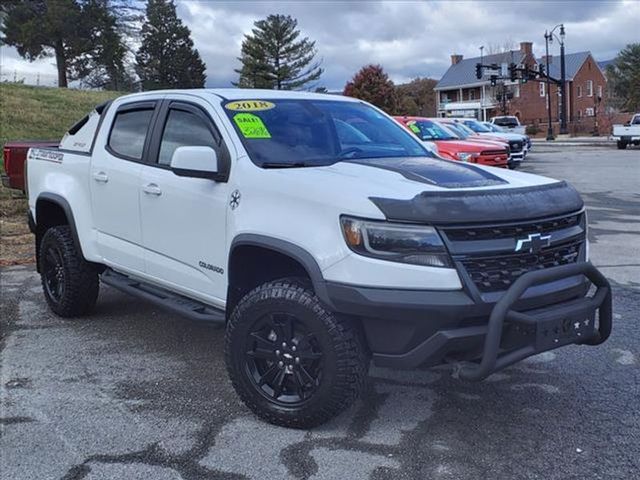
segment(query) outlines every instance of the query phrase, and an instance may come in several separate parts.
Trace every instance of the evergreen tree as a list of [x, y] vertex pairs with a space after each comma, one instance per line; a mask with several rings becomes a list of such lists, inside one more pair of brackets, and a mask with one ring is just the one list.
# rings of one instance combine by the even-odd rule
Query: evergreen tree
[[190, 31], [177, 16], [174, 0], [148, 0], [146, 11], [146, 20], [142, 28], [142, 41], [141, 46], [136, 55], [136, 70], [140, 78], [143, 90], [152, 90], [166, 88], [199, 88], [204, 87], [206, 78], [205, 72], [206, 68], [190, 37]]
[[73, 74], [73, 62], [92, 50], [91, 42], [93, 27], [92, 23], [83, 18], [83, 5], [75, 0], [12, 0], [1, 3], [2, 23], [0, 28], [3, 34], [2, 43], [15, 47], [21, 56], [31, 61], [45, 57], [55, 56], [58, 78], [58, 87], [68, 87], [68, 76]]
[[80, 57], [73, 63], [77, 78], [81, 80], [82, 85], [109, 90], [130, 90], [134, 88], [135, 80], [127, 68], [127, 55], [129, 50], [124, 37], [136, 35], [132, 25], [137, 17], [133, 6], [129, 7], [126, 3], [129, 0], [85, 0], [85, 21], [89, 21], [96, 27], [92, 40], [93, 50]]
[[125, 68], [125, 59], [128, 49], [124, 38], [135, 35], [135, 25], [140, 20], [134, 0], [6, 0], [0, 6], [1, 29], [4, 36], [2, 42], [16, 47], [20, 55], [29, 60], [55, 55], [58, 74], [58, 85], [65, 88], [70, 80], [81, 79], [84, 84], [94, 87], [120, 89], [131, 79]]
[[349, 96], [361, 99], [371, 103], [391, 114], [395, 112], [397, 101], [395, 86], [393, 82], [384, 71], [380, 65], [369, 65], [362, 68], [345, 86], [343, 94]]
[[613, 63], [609, 64], [607, 68], [607, 74], [610, 86], [621, 106], [624, 110], [631, 112], [636, 112], [640, 110], [640, 43], [628, 44], [628, 45], [618, 53]]
[[234, 70], [239, 74], [239, 80], [234, 85], [246, 88], [259, 88], [291, 90], [300, 88], [319, 79], [323, 72], [319, 61], [315, 61], [316, 52], [315, 43], [307, 38], [300, 38], [300, 32], [297, 28], [297, 20], [287, 15], [269, 15], [266, 19], [255, 22], [251, 34], [246, 34], [242, 44], [240, 60], [242, 64], [242, 68]]

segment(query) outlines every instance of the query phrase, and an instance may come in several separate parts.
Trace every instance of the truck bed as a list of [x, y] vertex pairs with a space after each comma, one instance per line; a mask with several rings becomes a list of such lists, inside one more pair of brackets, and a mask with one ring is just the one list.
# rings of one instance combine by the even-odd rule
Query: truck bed
[[23, 140], [19, 141], [12, 141], [5, 143], [3, 148], [4, 172], [2, 175], [2, 184], [4, 187], [24, 191], [25, 187], [24, 167], [28, 150], [32, 147], [45, 148], [58, 147], [60, 141], [56, 140], [44, 140], [40, 141], [34, 140]]

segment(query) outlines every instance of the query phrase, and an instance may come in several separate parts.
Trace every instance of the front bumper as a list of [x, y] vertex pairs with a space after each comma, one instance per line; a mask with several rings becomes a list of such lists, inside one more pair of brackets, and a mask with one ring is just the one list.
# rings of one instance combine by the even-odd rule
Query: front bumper
[[[464, 290], [452, 291], [391, 290], [358, 287], [327, 283], [327, 293], [336, 311], [360, 318], [375, 363], [382, 366], [401, 368], [411, 368], [423, 365], [432, 366], [448, 361], [474, 361], [478, 363], [464, 365], [460, 372], [461, 379], [480, 380], [494, 372], [534, 354], [574, 343], [595, 345], [604, 342], [610, 334], [612, 311], [610, 286], [602, 274], [588, 261], [525, 273], [494, 303], [475, 301]], [[598, 288], [593, 296], [586, 296], [591, 282]], [[541, 284], [552, 284], [556, 287], [551, 291], [540, 289]], [[598, 327], [594, 326], [598, 312]]]

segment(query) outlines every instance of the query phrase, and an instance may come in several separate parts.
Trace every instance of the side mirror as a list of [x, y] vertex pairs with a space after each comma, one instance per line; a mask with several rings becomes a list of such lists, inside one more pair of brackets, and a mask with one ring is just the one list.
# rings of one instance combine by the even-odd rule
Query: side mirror
[[200, 178], [216, 180], [219, 175], [217, 154], [213, 148], [206, 146], [184, 146], [176, 148], [172, 156], [170, 166], [172, 170], [176, 175], [185, 177]]

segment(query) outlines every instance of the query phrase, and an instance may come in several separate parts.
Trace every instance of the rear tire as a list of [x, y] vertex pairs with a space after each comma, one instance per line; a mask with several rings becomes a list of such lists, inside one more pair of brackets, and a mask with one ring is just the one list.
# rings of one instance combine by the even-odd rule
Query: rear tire
[[225, 357], [229, 377], [236, 391], [244, 403], [258, 416], [270, 423], [291, 428], [309, 428], [322, 424], [350, 406], [359, 395], [367, 375], [368, 360], [359, 330], [350, 320], [326, 310], [312, 290], [302, 280], [284, 279], [265, 283], [245, 295], [234, 310], [226, 328]]
[[40, 244], [39, 255], [39, 262], [42, 284], [46, 301], [53, 312], [62, 317], [72, 317], [84, 315], [90, 312], [95, 305], [99, 291], [99, 284], [98, 273], [95, 267], [86, 261], [76, 247], [70, 227], [66, 225], [51, 227], [45, 233]]
[[627, 143], [621, 140], [618, 140], [617, 143], [617, 148], [622, 150], [626, 149], [627, 145]]

